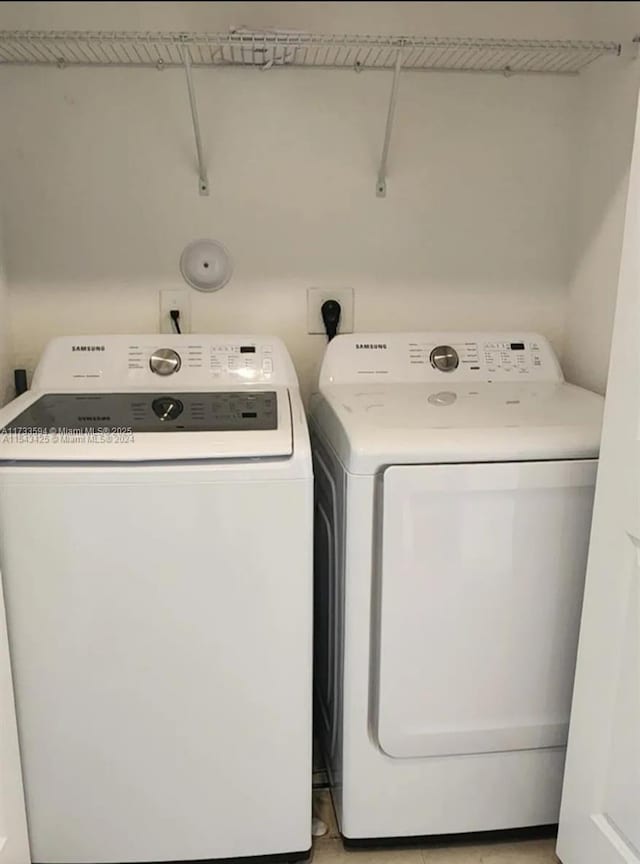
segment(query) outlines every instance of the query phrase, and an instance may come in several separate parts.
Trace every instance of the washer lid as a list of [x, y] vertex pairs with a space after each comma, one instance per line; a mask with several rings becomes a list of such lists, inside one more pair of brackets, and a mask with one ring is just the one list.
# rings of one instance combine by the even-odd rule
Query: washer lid
[[276, 389], [158, 392], [137, 391], [121, 392], [58, 393], [31, 391], [0, 411], [0, 461], [178, 461], [200, 459], [241, 459], [291, 456], [293, 448], [291, 414], [288, 390]]
[[312, 416], [315, 424], [332, 443], [348, 470], [358, 474], [369, 474], [388, 464], [504, 461], [539, 459], [593, 458], [598, 456], [604, 401], [602, 397], [564, 382], [488, 383], [454, 385], [430, 384], [363, 384], [327, 385], [312, 400]]

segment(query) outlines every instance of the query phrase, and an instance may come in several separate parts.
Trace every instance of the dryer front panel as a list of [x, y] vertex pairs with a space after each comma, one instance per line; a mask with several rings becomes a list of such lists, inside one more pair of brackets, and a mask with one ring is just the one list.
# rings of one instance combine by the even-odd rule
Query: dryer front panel
[[378, 551], [377, 594], [378, 677], [374, 710], [378, 744], [391, 757], [426, 757], [559, 747], [566, 744], [597, 460], [564, 461], [389, 467], [381, 477], [381, 547]]

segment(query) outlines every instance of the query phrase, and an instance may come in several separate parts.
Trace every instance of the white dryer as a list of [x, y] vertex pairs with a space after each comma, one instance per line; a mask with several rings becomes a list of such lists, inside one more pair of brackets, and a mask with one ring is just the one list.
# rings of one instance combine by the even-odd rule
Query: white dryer
[[557, 823], [601, 424], [603, 398], [565, 382], [552, 349], [542, 336], [530, 333], [381, 333], [337, 336], [328, 346], [311, 412], [316, 482], [316, 674], [319, 721], [343, 837], [351, 841], [506, 829]]
[[0, 412], [0, 550], [32, 858], [43, 864], [182, 861], [273, 856], [274, 860], [297, 860], [309, 853], [311, 816], [312, 472], [307, 428], [294, 369], [283, 343], [269, 336], [143, 336], [64, 337], [49, 344], [34, 376], [33, 388]]

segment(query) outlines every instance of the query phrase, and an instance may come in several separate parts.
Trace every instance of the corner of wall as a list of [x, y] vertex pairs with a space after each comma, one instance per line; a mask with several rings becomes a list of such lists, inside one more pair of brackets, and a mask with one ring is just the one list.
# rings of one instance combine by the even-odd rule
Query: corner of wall
[[576, 117], [574, 147], [575, 157], [574, 192], [575, 232], [572, 238], [572, 263], [569, 280], [562, 361], [566, 377], [573, 383], [601, 393], [606, 391], [613, 324], [618, 287], [618, 280], [640, 76], [640, 61], [633, 59], [629, 52], [631, 36], [640, 31], [640, 3], [595, 3], [586, 5], [588, 36], [595, 38], [608, 38], [623, 43], [623, 56], [606, 65], [583, 72], [578, 113]]
[[616, 302], [620, 261], [640, 72], [635, 66], [627, 66], [608, 75], [587, 78], [583, 95], [582, 115], [578, 123], [576, 145], [579, 161], [576, 180], [576, 213], [577, 229], [574, 241], [574, 259], [568, 298], [563, 361], [566, 377], [574, 383], [604, 394], [606, 388], [614, 313]]

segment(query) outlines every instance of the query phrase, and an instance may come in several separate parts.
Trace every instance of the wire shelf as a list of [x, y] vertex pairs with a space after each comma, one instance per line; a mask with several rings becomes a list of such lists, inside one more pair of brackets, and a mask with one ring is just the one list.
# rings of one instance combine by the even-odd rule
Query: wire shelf
[[201, 138], [192, 68], [241, 67], [266, 70], [286, 67], [367, 70], [393, 70], [393, 76], [383, 144], [375, 188], [377, 197], [386, 197], [386, 172], [401, 70], [517, 74], [575, 75], [602, 56], [620, 56], [623, 46], [613, 42], [486, 39], [438, 37], [394, 37], [339, 35], [319, 35], [286, 31], [254, 31], [243, 29], [225, 34], [89, 31], [0, 31], [0, 66], [114, 67], [183, 68], [186, 75], [198, 167], [198, 188], [201, 195], [209, 195], [209, 183]]
[[195, 67], [241, 66], [265, 69], [281, 67], [303, 67], [366, 70], [388, 70], [393, 68], [400, 49], [403, 70], [478, 72], [514, 74], [576, 74], [602, 56], [619, 56], [623, 47], [615, 42], [417, 37], [395, 37], [323, 35], [277, 31], [239, 31], [226, 34], [75, 31], [0, 31], [0, 65], [139, 67], [182, 67], [186, 48]]

